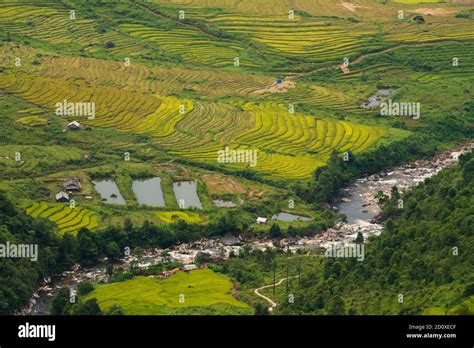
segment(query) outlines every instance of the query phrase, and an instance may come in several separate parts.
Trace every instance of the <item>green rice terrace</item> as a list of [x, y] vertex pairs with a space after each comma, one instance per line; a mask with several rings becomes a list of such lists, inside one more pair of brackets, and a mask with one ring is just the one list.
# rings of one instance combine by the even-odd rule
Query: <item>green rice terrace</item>
[[[347, 222], [334, 204], [342, 188], [354, 179], [365, 177], [468, 143], [473, 136], [474, 84], [474, 1], [357, 0], [261, 0], [238, 0], [6, 1], [0, 0], [0, 194], [32, 224], [57, 245], [47, 253], [59, 253], [53, 269], [59, 275], [77, 263], [95, 268], [106, 257], [113, 265], [106, 281], [93, 281], [94, 290], [80, 296], [81, 303], [95, 299], [102, 313], [119, 309], [125, 314], [268, 314], [267, 306], [277, 314], [340, 314], [333, 302], [322, 308], [272, 306], [272, 300], [283, 302], [289, 290], [281, 283], [277, 290], [267, 287], [274, 279], [269, 259], [279, 260], [276, 281], [286, 277], [283, 263], [298, 260], [297, 256], [283, 256], [283, 240], [305, 241]], [[202, 260], [195, 271], [182, 270], [199, 257], [194, 253], [192, 261], [173, 262], [174, 248], [231, 236], [244, 248], [251, 242], [263, 251], [272, 240], [278, 252], [247, 253], [244, 258], [215, 248], [219, 257]], [[465, 283], [451, 286], [445, 278], [446, 296], [431, 285], [426, 288], [438, 295], [425, 306], [418, 297], [407, 303], [419, 313], [451, 314], [462, 306], [472, 308], [468, 295], [460, 299]], [[393, 314], [402, 311], [379, 292], [367, 297], [368, 308], [353, 295], [341, 295], [357, 314]], [[30, 278], [18, 298], [6, 300], [0, 285], [0, 315], [25, 307], [39, 280]], [[138, 265], [144, 249], [160, 248], [160, 266], [121, 265], [125, 249], [130, 247]], [[316, 289], [311, 282], [323, 274], [322, 245], [302, 261], [305, 274], [317, 267], [315, 279], [304, 279], [307, 289]], [[373, 204], [387, 209], [380, 193], [370, 192]], [[291, 285], [296, 289], [298, 268], [292, 263]], [[48, 263], [35, 277], [47, 278]], [[0, 241], [12, 237], [3, 232], [0, 222]], [[326, 288], [321, 285], [316, 296], [326, 296]], [[399, 219], [399, 213], [388, 214], [388, 218]]]

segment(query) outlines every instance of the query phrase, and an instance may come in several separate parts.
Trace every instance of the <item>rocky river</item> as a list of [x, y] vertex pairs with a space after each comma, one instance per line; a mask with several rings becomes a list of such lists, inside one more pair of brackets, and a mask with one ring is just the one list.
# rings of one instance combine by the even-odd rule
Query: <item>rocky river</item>
[[[460, 154], [469, 151], [474, 147], [474, 142], [449, 151], [443, 152], [429, 160], [420, 160], [394, 168], [389, 171], [380, 173], [356, 180], [343, 190], [332, 208], [345, 215], [347, 219], [345, 223], [341, 223], [314, 237], [308, 237], [296, 239], [287, 239], [280, 241], [280, 245], [288, 248], [293, 251], [300, 249], [326, 248], [331, 245], [345, 245], [353, 242], [359, 231], [363, 234], [365, 240], [371, 235], [377, 235], [382, 232], [383, 226], [373, 221], [380, 209], [374, 196], [379, 190], [389, 194], [392, 186], [396, 185], [401, 192], [419, 183], [457, 161]], [[156, 248], [145, 250], [139, 260], [133, 256], [124, 257], [116, 266], [127, 270], [132, 262], [137, 262], [137, 267], [145, 268], [162, 261], [164, 257], [185, 264], [192, 264], [199, 253], [205, 253], [214, 258], [226, 259], [231, 252], [237, 252], [244, 242], [240, 238], [229, 237], [218, 239], [204, 239], [188, 244], [184, 244], [165, 250]], [[105, 269], [106, 260], [94, 268], [82, 268], [77, 265], [71, 270], [64, 273], [55, 279], [45, 279], [42, 285], [34, 294], [28, 307], [16, 313], [20, 315], [43, 315], [49, 313], [49, 307], [55, 295], [61, 287], [69, 287], [72, 291], [76, 290], [78, 284], [85, 281], [96, 283], [107, 280]], [[274, 246], [273, 241], [269, 239], [262, 240], [244, 241], [252, 248], [264, 249]]]

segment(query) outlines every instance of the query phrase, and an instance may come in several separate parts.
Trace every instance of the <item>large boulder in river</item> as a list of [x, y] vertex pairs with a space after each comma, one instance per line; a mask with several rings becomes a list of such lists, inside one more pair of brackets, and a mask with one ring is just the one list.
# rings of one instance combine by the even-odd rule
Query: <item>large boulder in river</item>
[[208, 252], [203, 251], [199, 251], [196, 255], [195, 259], [195, 263], [200, 264], [209, 263], [213, 263], [222, 264], [224, 260], [224, 259], [216, 255], [212, 255]]

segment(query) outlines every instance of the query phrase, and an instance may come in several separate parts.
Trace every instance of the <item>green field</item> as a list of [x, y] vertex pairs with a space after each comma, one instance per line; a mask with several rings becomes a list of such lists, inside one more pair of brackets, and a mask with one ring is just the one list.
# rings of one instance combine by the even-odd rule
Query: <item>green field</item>
[[[118, 263], [125, 245], [134, 249], [171, 248], [179, 244], [232, 235], [248, 241], [311, 238], [336, 226], [344, 218], [333, 206], [335, 196], [353, 179], [390, 171], [394, 167], [429, 156], [474, 138], [474, 35], [473, 4], [467, 1], [403, 0], [226, 0], [0, 1], [0, 197], [16, 205], [43, 237], [50, 228], [52, 245], [44, 251], [56, 270], [69, 269], [77, 262], [89, 266], [106, 257]], [[89, 297], [97, 297], [103, 311], [118, 303], [127, 314], [251, 314], [262, 299], [255, 298], [254, 289], [273, 281], [268, 252], [231, 260], [225, 265], [210, 265], [210, 269], [177, 274], [168, 279], [140, 276], [158, 271], [131, 274], [133, 280], [99, 285]], [[461, 313], [473, 305], [452, 300], [466, 289], [441, 283], [414, 294], [407, 290], [406, 311], [416, 308], [417, 313]], [[346, 306], [357, 313], [397, 313], [401, 310], [392, 300], [396, 285], [387, 290], [345, 287]], [[140, 205], [133, 189], [133, 181], [159, 177], [165, 206]], [[173, 183], [193, 180], [203, 209], [179, 207]], [[381, 115], [377, 97], [384, 89], [390, 102], [418, 104], [420, 115]], [[0, 315], [4, 297], [12, 304], [7, 312], [13, 312], [36, 285], [35, 277], [46, 276], [49, 264], [38, 264], [27, 289], [21, 289], [21, 302], [14, 298], [15, 291], [0, 291]], [[125, 201], [125, 205], [109, 205], [96, 190], [93, 180], [113, 180]], [[310, 256], [302, 261], [306, 273], [317, 278], [306, 280], [308, 287], [331, 293], [330, 281], [324, 289], [311, 283], [326, 271], [308, 272], [324, 263]], [[74, 177], [82, 183], [81, 191], [68, 193], [76, 206], [56, 202], [56, 194], [64, 190], [63, 183]], [[283, 212], [310, 217], [310, 221], [274, 221], [271, 216]], [[267, 288], [261, 292], [283, 303], [288, 295], [284, 284], [274, 291]], [[301, 306], [295, 313], [329, 314], [327, 309]], [[83, 103], [94, 105], [94, 116], [81, 113]], [[292, 280], [288, 289], [303, 294], [300, 281]], [[288, 257], [293, 275], [300, 255]], [[66, 115], [56, 109], [63, 103], [73, 103]], [[284, 262], [275, 270], [281, 279], [286, 275]], [[235, 203], [234, 207], [219, 208], [217, 200]], [[235, 153], [222, 162], [220, 153], [225, 150]], [[257, 217], [268, 217], [269, 224], [256, 224]], [[370, 264], [366, 275], [378, 268], [382, 266]], [[80, 123], [79, 129], [70, 128], [71, 121]], [[179, 294], [185, 294], [185, 303], [178, 303]], [[54, 254], [73, 249], [72, 255]], [[368, 101], [376, 100], [372, 107], [364, 107]], [[294, 310], [280, 307], [275, 313]], [[395, 251], [398, 242], [389, 242]]]
[[[188, 272], [179, 272], [167, 279], [161, 280], [154, 277], [137, 277], [131, 280], [110, 284], [100, 285], [86, 297], [89, 298], [96, 298], [102, 310], [106, 310], [113, 305], [118, 305], [122, 307], [125, 314], [132, 315], [194, 314], [252, 314], [251, 308], [246, 304], [237, 300], [231, 295], [232, 285], [231, 280], [210, 270], [196, 270]], [[182, 294], [184, 300], [179, 301]]]
[[[170, 223], [181, 219], [190, 223], [211, 222], [226, 214], [213, 206], [212, 199], [228, 198], [241, 202], [238, 214], [250, 225], [257, 214], [270, 215], [284, 208], [289, 196], [302, 198], [301, 211], [307, 211], [312, 201], [305, 192], [316, 171], [326, 166], [332, 154], [368, 157], [382, 147], [401, 144], [420, 134], [432, 137], [444, 147], [469, 133], [469, 120], [464, 114], [474, 89], [472, 81], [474, 22], [456, 14], [469, 12], [470, 7], [459, 3], [453, 4], [364, 0], [349, 2], [265, 0], [260, 7], [250, 0], [238, 1], [196, 0], [182, 1], [156, 0], [114, 3], [102, 2], [89, 6], [81, 2], [70, 1], [79, 16], [69, 19], [67, 6], [45, 2], [0, 2], [0, 106], [3, 110], [0, 149], [0, 188], [8, 192], [15, 200], [54, 206], [54, 194], [60, 190], [60, 181], [73, 176], [81, 178], [85, 191], [76, 197], [79, 209], [84, 209], [85, 219], [66, 214], [67, 231], [75, 231], [77, 226], [95, 228], [96, 222], [87, 218], [88, 210], [97, 213], [97, 228], [121, 224], [128, 218], [138, 225], [147, 220], [157, 223]], [[421, 117], [418, 121], [407, 117], [380, 117], [376, 110], [364, 109], [359, 106], [380, 88], [392, 88], [394, 101], [410, 101], [421, 103]], [[162, 177], [166, 209], [151, 209], [138, 206], [131, 188], [133, 179], [155, 175]], [[197, 217], [195, 212], [179, 210], [171, 188], [172, 182], [185, 179], [196, 180], [204, 209]], [[127, 208], [104, 206], [89, 181], [97, 177], [114, 177], [127, 203]], [[202, 177], [210, 173], [225, 173], [241, 184], [245, 178], [253, 181], [239, 194], [228, 193], [210, 194]], [[95, 118], [57, 115], [55, 104], [63, 101], [96, 103]], [[220, 163], [217, 154], [226, 148], [237, 151], [256, 151], [256, 165], [243, 161]], [[67, 131], [67, 122], [78, 120], [83, 128], [76, 132]], [[420, 13], [427, 19], [425, 24], [414, 23], [410, 18]], [[265, 193], [260, 204], [255, 202], [258, 191]], [[124, 153], [131, 153], [130, 163], [123, 162]], [[402, 20], [396, 16], [400, 9], [406, 14]], [[344, 70], [341, 65], [347, 57], [349, 64]], [[268, 195], [278, 186], [278, 196]], [[272, 187], [260, 188], [261, 182]], [[186, 18], [178, 18], [182, 10]]]
[[82, 208], [70, 208], [69, 204], [53, 204], [32, 202], [34, 203], [26, 209], [27, 214], [33, 217], [39, 217], [47, 219], [53, 222], [57, 225], [60, 234], [69, 233], [75, 234], [81, 228], [95, 229], [98, 225], [97, 218], [97, 214], [93, 211]]

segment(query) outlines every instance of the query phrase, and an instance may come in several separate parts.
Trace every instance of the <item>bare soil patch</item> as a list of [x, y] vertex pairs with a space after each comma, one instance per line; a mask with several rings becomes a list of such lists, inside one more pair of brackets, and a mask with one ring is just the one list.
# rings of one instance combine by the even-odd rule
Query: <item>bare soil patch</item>
[[361, 6], [357, 6], [351, 3], [346, 2], [342, 2], [340, 5], [346, 9], [352, 12], [356, 12], [356, 9]]
[[452, 14], [454, 12], [441, 8], [420, 8], [415, 10], [416, 13], [419, 13], [423, 15], [440, 16], [444, 16]]
[[295, 82], [289, 79], [284, 79], [280, 84], [276, 83], [276, 82], [270, 86], [269, 87], [253, 91], [251, 94], [255, 96], [268, 93], [283, 93], [287, 92], [288, 89], [295, 88], [296, 84]]
[[233, 179], [223, 175], [217, 174], [205, 174], [202, 178], [207, 187], [209, 194], [223, 194], [228, 193], [241, 194], [245, 192], [244, 187], [237, 181]]

